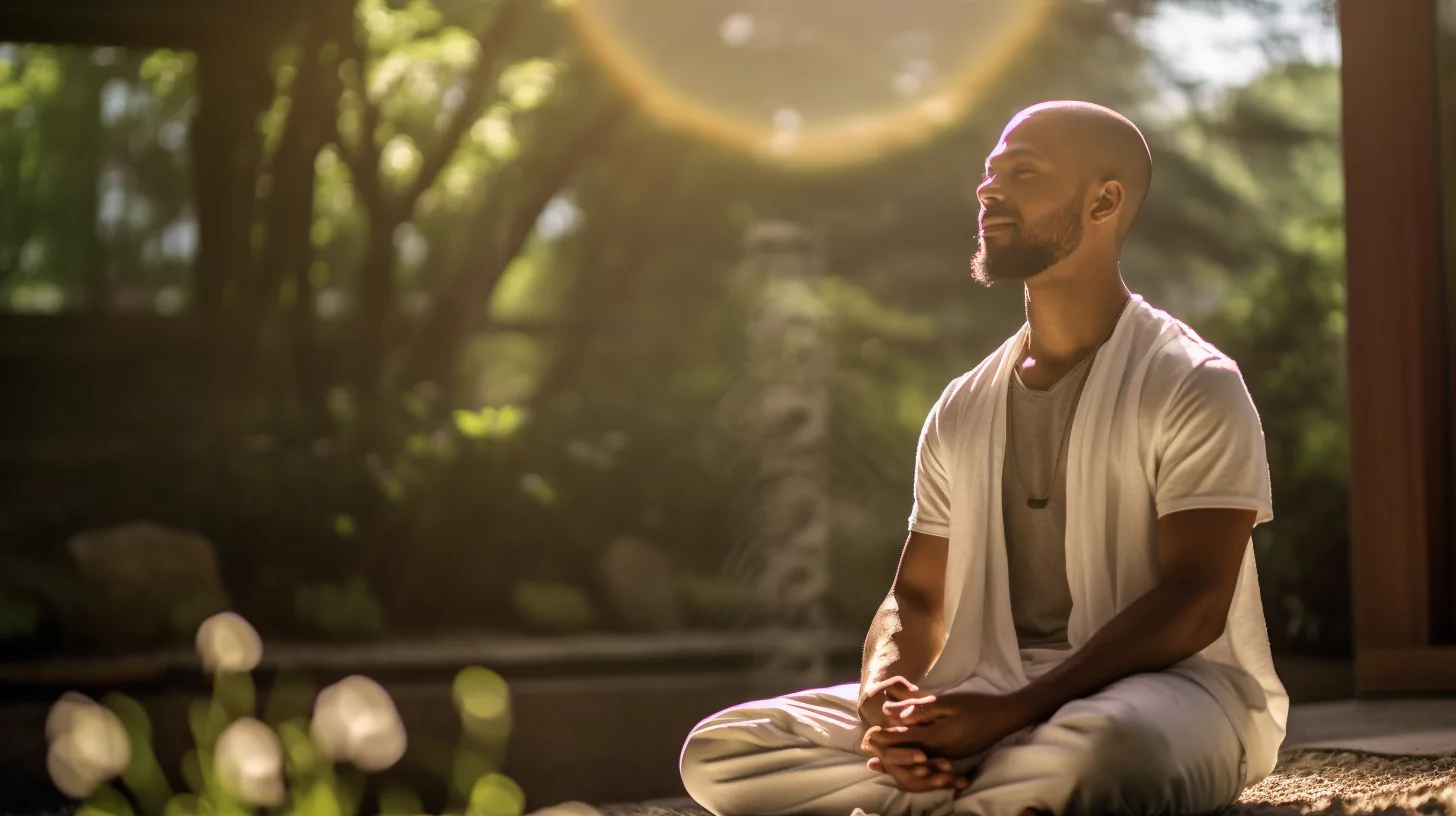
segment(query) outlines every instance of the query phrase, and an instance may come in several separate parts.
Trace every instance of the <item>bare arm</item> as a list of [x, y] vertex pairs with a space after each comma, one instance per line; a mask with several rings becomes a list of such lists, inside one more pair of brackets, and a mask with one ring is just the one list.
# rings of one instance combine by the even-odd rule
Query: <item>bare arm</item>
[[946, 538], [912, 531], [907, 538], [892, 588], [873, 619], [864, 645], [860, 699], [862, 716], [867, 715], [871, 722], [878, 721], [878, 704], [870, 712], [865, 705], [877, 684], [898, 676], [913, 683], [919, 681], [939, 654], [944, 643], [943, 601], [948, 542]]
[[1088, 695], [1117, 680], [1138, 673], [1163, 670], [1201, 651], [1223, 634], [1256, 512], [1239, 509], [1194, 509], [1165, 515], [1158, 522], [1156, 546], [1160, 577], [1155, 587], [1113, 618], [1072, 656], [1015, 695], [1027, 724], [1044, 720], [1066, 703]]
[[913, 728], [905, 734], [881, 733], [870, 739], [871, 749], [883, 752], [899, 744], [914, 744], [953, 758], [972, 756], [1022, 728], [1046, 720], [1066, 703], [1086, 696], [1115, 681], [1134, 674], [1162, 670], [1201, 651], [1222, 635], [1255, 515], [1254, 511], [1227, 509], [1196, 509], [1169, 514], [1159, 521], [1156, 546], [1161, 577], [1155, 587], [1115, 616], [1075, 653], [1023, 689], [1005, 696], [967, 692], [890, 702], [887, 707]]

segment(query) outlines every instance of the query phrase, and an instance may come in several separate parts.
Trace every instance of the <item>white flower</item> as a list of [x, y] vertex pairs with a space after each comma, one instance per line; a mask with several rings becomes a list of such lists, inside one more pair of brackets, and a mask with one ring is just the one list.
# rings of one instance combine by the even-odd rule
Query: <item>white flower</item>
[[120, 775], [130, 761], [131, 755], [130, 741], [121, 720], [111, 711], [81, 694], [68, 691], [52, 708], [47, 718], [46, 733], [48, 741], [47, 768], [53, 782], [62, 793], [74, 799], [82, 799], [88, 796], [103, 782]]
[[255, 805], [272, 806], [282, 804], [284, 797], [283, 764], [283, 746], [277, 735], [265, 724], [254, 718], [244, 717], [233, 722], [220, 735], [216, 744], [214, 767], [218, 778], [226, 789], [242, 800]]
[[196, 638], [196, 648], [205, 668], [215, 671], [240, 672], [252, 671], [259, 663], [262, 655], [262, 644], [258, 633], [244, 618], [233, 612], [222, 612], [209, 618], [200, 625]]
[[316, 700], [310, 732], [313, 740], [325, 755], [338, 762], [350, 762], [365, 771], [378, 771], [390, 767], [402, 757], [407, 743], [406, 733], [394, 703], [382, 686], [367, 677], [356, 675], [346, 678], [320, 692]]

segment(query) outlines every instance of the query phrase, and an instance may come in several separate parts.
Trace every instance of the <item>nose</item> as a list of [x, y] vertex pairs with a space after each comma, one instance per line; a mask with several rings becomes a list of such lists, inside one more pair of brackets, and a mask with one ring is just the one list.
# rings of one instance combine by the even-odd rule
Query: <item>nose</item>
[[993, 204], [1001, 202], [1003, 199], [999, 185], [995, 176], [991, 176], [981, 182], [976, 191], [976, 195], [983, 209], [988, 208]]

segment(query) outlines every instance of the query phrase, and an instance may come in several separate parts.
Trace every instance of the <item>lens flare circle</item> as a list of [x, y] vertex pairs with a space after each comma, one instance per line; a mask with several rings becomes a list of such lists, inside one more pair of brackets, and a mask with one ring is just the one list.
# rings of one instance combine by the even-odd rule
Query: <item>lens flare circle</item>
[[676, 0], [576, 0], [566, 7], [572, 24], [594, 57], [645, 110], [673, 127], [778, 164], [803, 168], [826, 167], [860, 162], [923, 143], [970, 113], [989, 87], [1026, 48], [1054, 6], [1054, 0], [944, 0], [907, 6], [841, 0], [783, 4], [729, 0], [682, 4]]

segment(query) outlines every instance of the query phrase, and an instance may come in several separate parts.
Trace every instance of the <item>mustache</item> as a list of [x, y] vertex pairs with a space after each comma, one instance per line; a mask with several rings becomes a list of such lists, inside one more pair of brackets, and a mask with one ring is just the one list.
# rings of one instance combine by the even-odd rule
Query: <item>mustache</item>
[[989, 208], [982, 210], [980, 217], [980, 222], [983, 223], [987, 220], [995, 218], [1007, 218], [1012, 219], [1020, 223], [1022, 219], [1018, 211], [1011, 208], [1006, 208], [1002, 207], [993, 209]]

